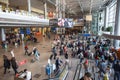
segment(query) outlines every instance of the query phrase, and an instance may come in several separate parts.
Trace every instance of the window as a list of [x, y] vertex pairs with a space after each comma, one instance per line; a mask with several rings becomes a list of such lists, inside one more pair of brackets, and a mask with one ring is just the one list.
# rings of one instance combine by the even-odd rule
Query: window
[[115, 20], [116, 8], [116, 2], [114, 3], [109, 6], [108, 7], [108, 24], [107, 22], [108, 26], [112, 26], [114, 29], [115, 24]]

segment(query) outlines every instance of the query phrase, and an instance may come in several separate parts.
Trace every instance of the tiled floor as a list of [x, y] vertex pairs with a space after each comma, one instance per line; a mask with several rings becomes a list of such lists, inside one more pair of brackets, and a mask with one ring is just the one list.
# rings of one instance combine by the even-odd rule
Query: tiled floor
[[[38, 48], [38, 50], [40, 53], [40, 61], [36, 61], [33, 63], [31, 63], [31, 61], [34, 57], [35, 56], [30, 56], [24, 55], [24, 51], [22, 45], [21, 46], [16, 48], [13, 46], [9, 46], [9, 49], [6, 51], [2, 49], [0, 49], [0, 80], [14, 80], [14, 71], [11, 69], [10, 73], [6, 73], [4, 76], [3, 72], [4, 71], [3, 64], [3, 60], [2, 55], [4, 54], [8, 56], [10, 60], [11, 57], [10, 52], [11, 49], [14, 49], [15, 56], [18, 63], [23, 60], [26, 60], [27, 61], [26, 64], [25, 64], [21, 66], [20, 65], [18, 71], [24, 70], [26, 68], [32, 72], [33, 80], [41, 80], [47, 77], [45, 74], [45, 66], [47, 63], [47, 61], [51, 53], [50, 50], [51, 52], [51, 40], [52, 40], [54, 39], [49, 40], [48, 38], [45, 38], [41, 36], [37, 36], [38, 38], [38, 42], [40, 43], [34, 43], [36, 44], [32, 43], [31, 44], [30, 42], [28, 47], [31, 52], [32, 50], [32, 49], [34, 46]], [[37, 74], [39, 75], [38, 78], [33, 77]]]

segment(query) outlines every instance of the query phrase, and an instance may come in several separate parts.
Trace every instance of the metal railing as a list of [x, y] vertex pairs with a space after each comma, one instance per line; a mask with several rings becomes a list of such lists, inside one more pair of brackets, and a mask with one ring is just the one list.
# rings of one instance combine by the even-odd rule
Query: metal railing
[[82, 66], [81, 64], [78, 64], [76, 68], [75, 74], [73, 80], [79, 80], [80, 73]]
[[66, 77], [68, 73], [68, 65], [65, 64], [61, 70], [59, 72], [55, 73], [55, 76], [51, 78], [45, 79], [42, 80], [65, 80]]

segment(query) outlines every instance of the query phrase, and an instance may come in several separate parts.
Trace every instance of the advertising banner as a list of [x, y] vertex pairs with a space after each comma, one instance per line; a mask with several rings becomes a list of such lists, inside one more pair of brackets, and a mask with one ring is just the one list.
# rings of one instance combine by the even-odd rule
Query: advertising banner
[[66, 19], [60, 18], [58, 19], [50, 19], [49, 21], [49, 25], [52, 27], [67, 28], [72, 28], [73, 26], [73, 19], [65, 18]]

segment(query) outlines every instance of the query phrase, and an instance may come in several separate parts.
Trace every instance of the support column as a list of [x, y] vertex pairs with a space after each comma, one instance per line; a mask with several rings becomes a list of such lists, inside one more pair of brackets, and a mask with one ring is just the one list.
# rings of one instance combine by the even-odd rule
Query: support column
[[31, 0], [27, 0], [28, 2], [28, 12], [31, 13]]
[[[120, 0], [117, 0], [116, 15], [115, 22], [114, 36], [115, 35], [120, 36], [120, 22], [119, 24], [120, 20]], [[114, 42], [114, 46], [117, 48], [119, 48], [119, 40], [115, 40]]]
[[4, 28], [1, 28], [1, 37], [2, 41], [5, 41], [6, 39], [5, 31]]
[[60, 17], [58, 15], [59, 10], [58, 9], [58, 0], [56, 0], [56, 18]]
[[47, 4], [45, 0], [44, 5], [44, 18], [47, 19]]

